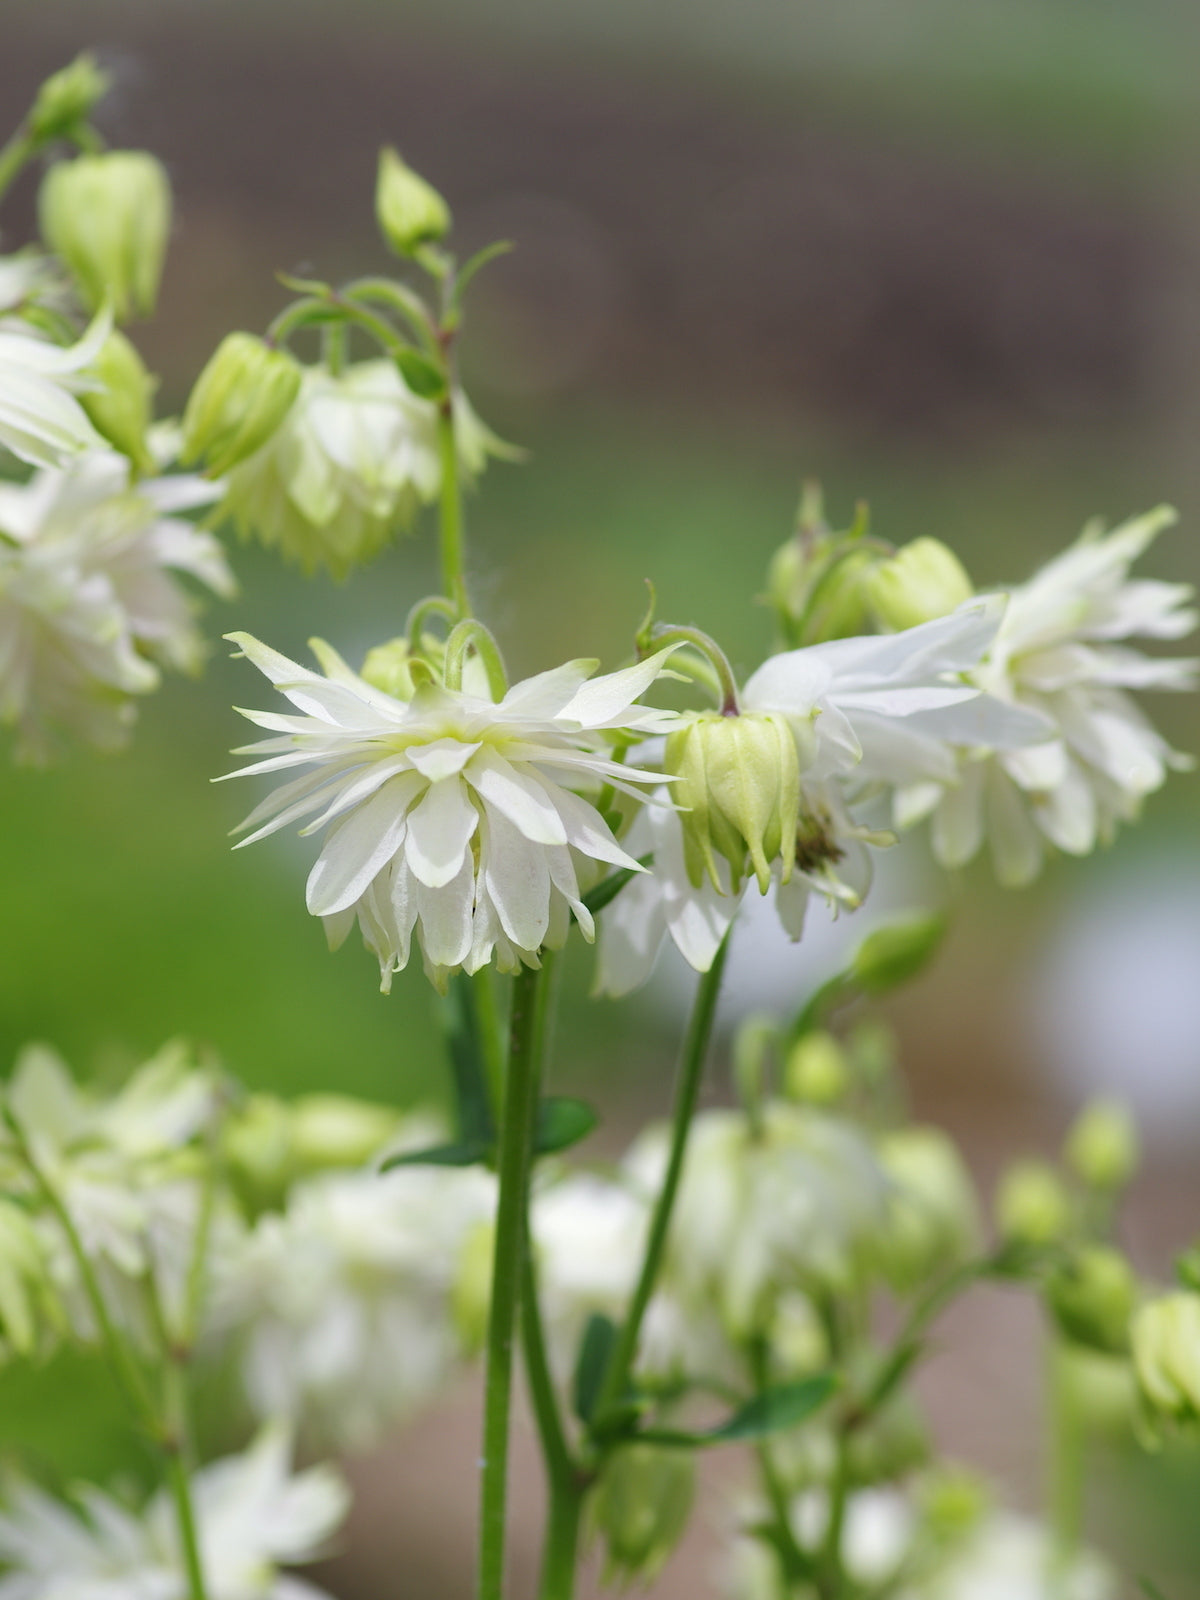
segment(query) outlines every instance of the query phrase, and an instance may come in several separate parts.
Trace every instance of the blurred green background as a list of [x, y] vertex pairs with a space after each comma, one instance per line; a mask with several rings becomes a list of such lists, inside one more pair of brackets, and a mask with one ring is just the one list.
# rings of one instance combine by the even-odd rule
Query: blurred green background
[[[97, 49], [118, 85], [101, 121], [113, 143], [154, 148], [172, 170], [178, 215], [161, 307], [139, 338], [173, 408], [225, 330], [262, 327], [284, 299], [275, 270], [346, 276], [386, 265], [370, 213], [376, 149], [391, 141], [451, 199], [463, 252], [498, 236], [519, 246], [478, 283], [464, 349], [468, 387], [484, 416], [531, 459], [491, 468], [468, 508], [475, 588], [517, 674], [584, 652], [615, 666], [626, 653], [653, 577], [662, 616], [701, 624], [748, 670], [771, 645], [760, 594], [767, 557], [789, 532], [801, 478], [819, 477], [835, 518], [866, 498], [878, 533], [898, 543], [928, 533], [952, 543], [982, 585], [1020, 579], [1097, 513], [1113, 521], [1165, 499], [1183, 516], [1145, 565], [1155, 576], [1200, 578], [1196, 523], [1200, 465], [1200, 97], [1194, 72], [1200, 16], [1181, 0], [841, 0], [837, 7], [761, 0], [280, 0], [79, 4], [5, 0], [0, 107], [14, 124], [41, 79], [84, 46]], [[83, 1070], [116, 1073], [178, 1032], [207, 1041], [248, 1084], [291, 1092], [331, 1086], [406, 1102], [443, 1093], [433, 1000], [419, 972], [378, 996], [372, 958], [351, 945], [332, 958], [301, 897], [312, 845], [283, 836], [235, 856], [224, 837], [251, 805], [250, 785], [210, 786], [248, 730], [229, 705], [268, 703], [261, 679], [218, 644], [202, 682], [172, 682], [145, 705], [130, 754], [3, 776], [0, 1054], [46, 1037]], [[955, 937], [935, 972], [894, 1009], [918, 1108], [964, 1138], [985, 1181], [1019, 1146], [1051, 1149], [1086, 1086], [1089, 1057], [1039, 987], [1040, 973], [1071, 973], [1080, 1021], [1105, 996], [1134, 1040], [1129, 1079], [1150, 1128], [1152, 1160], [1134, 1199], [1132, 1238], [1145, 1269], [1160, 1272], [1197, 1224], [1200, 1033], [1191, 956], [1200, 961], [1200, 861], [1195, 780], [1184, 775], [1150, 803], [1145, 824], [1095, 861], [1054, 864], [1033, 893], [1003, 897], [979, 868], [951, 888]], [[430, 525], [342, 587], [302, 579], [254, 550], [233, 550], [242, 595], [207, 612], [212, 634], [243, 626], [294, 655], [318, 632], [353, 658], [400, 629], [410, 602], [434, 584]], [[619, 1123], [664, 1102], [676, 997], [670, 983], [625, 1005], [568, 1010], [559, 1038], [559, 1076], [589, 1089]], [[1005, 1357], [1002, 1346], [957, 1376], [991, 1395], [979, 1410], [930, 1396], [953, 1443], [1027, 1487], [1036, 1453], [1026, 1357]], [[5, 249], [29, 236], [36, 180], [27, 176], [3, 216]], [[1195, 708], [1183, 701], [1153, 711], [1182, 749], [1197, 747]], [[1130, 981], [1130, 949], [1167, 976], [1165, 990]], [[780, 1003], [809, 981], [803, 955], [780, 968]], [[590, 963], [575, 951], [568, 986], [582, 996]]]

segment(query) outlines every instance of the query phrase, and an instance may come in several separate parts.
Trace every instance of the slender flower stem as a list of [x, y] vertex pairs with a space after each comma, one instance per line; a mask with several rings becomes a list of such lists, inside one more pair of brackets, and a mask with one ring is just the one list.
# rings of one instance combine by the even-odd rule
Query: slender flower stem
[[27, 130], [21, 129], [16, 132], [0, 150], [0, 198], [3, 196], [29, 160], [37, 153], [38, 143]]
[[498, 1170], [499, 1190], [495, 1229], [491, 1305], [487, 1335], [478, 1585], [477, 1600], [503, 1600], [507, 1493], [507, 1461], [515, 1323], [518, 1312], [526, 1230], [527, 1195], [538, 1094], [538, 970], [522, 969], [514, 983], [507, 1081], [500, 1125]]
[[181, 1546], [188, 1582], [189, 1600], [208, 1600], [190, 1479], [190, 1451], [184, 1364], [178, 1352], [167, 1350], [164, 1368], [164, 1452], [168, 1481], [175, 1506]]
[[440, 556], [444, 591], [454, 604], [461, 619], [471, 615], [464, 573], [463, 525], [458, 457], [455, 433], [452, 391], [448, 391], [438, 408], [437, 432], [441, 474], [440, 505]]
[[1055, 1333], [1050, 1333], [1047, 1352], [1048, 1418], [1048, 1512], [1053, 1548], [1052, 1592], [1056, 1595], [1066, 1594], [1070, 1571], [1078, 1552], [1082, 1533], [1085, 1441], [1077, 1405], [1070, 1389], [1070, 1379], [1063, 1340]]
[[475, 618], [467, 617], [457, 623], [451, 631], [446, 642], [445, 658], [443, 671], [446, 688], [461, 690], [464, 669], [470, 651], [474, 651], [481, 660], [487, 677], [489, 691], [495, 703], [501, 701], [507, 692], [508, 686], [503, 660], [498, 646], [489, 629]]
[[699, 628], [690, 625], [656, 624], [640, 633], [637, 640], [638, 655], [643, 658], [658, 650], [674, 645], [687, 645], [712, 669], [722, 715], [735, 717], [740, 711], [736, 678], [727, 656], [712, 637]]
[[668, 1163], [651, 1221], [639, 1278], [596, 1403], [595, 1414], [598, 1422], [620, 1402], [627, 1387], [634, 1362], [642, 1323], [659, 1275], [677, 1193], [683, 1169], [688, 1136], [698, 1099], [730, 937], [727, 932], [717, 951], [709, 971], [701, 975], [683, 1047], [677, 1080]]

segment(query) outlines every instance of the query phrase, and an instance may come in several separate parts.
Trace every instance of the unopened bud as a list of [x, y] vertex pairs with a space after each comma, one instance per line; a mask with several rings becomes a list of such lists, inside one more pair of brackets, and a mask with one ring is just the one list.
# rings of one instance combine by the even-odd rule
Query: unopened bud
[[617, 1450], [607, 1461], [593, 1495], [592, 1520], [607, 1549], [606, 1581], [652, 1583], [681, 1538], [691, 1514], [695, 1488], [695, 1465], [687, 1452], [634, 1443]]
[[422, 246], [439, 242], [449, 230], [451, 223], [450, 212], [445, 202], [435, 189], [408, 166], [392, 147], [381, 150], [378, 168], [376, 191], [376, 214], [379, 227], [389, 246], [400, 256], [413, 256]]
[[891, 631], [901, 631], [947, 615], [975, 594], [969, 577], [957, 556], [936, 538], [923, 537], [901, 547], [895, 555], [874, 565], [864, 581], [866, 594], [878, 624]]
[[1195, 1421], [1200, 1415], [1200, 1294], [1184, 1290], [1171, 1293], [1144, 1305], [1132, 1319], [1131, 1338], [1135, 1369], [1142, 1395], [1152, 1410], [1172, 1420]]
[[227, 1168], [237, 1189], [252, 1210], [278, 1204], [286, 1191], [291, 1175], [291, 1126], [288, 1106], [282, 1101], [269, 1095], [252, 1095], [223, 1122], [222, 1151]]
[[996, 1218], [999, 1231], [1006, 1241], [1033, 1247], [1043, 1247], [1061, 1240], [1068, 1231], [1071, 1220], [1070, 1199], [1056, 1171], [1045, 1162], [1027, 1161], [1015, 1164], [1003, 1178], [996, 1202]]
[[917, 1497], [924, 1525], [939, 1544], [954, 1544], [961, 1540], [979, 1525], [991, 1504], [987, 1486], [983, 1480], [967, 1469], [955, 1465], [943, 1464], [934, 1469], [918, 1486]]
[[399, 700], [410, 701], [415, 691], [415, 685], [412, 673], [412, 653], [407, 638], [399, 637], [369, 650], [364, 660], [360, 675], [366, 682]]
[[152, 154], [138, 151], [114, 151], [56, 163], [46, 175], [39, 196], [40, 225], [45, 241], [62, 258], [76, 278], [85, 302], [95, 310], [108, 301], [118, 322], [153, 313], [170, 229], [171, 191], [165, 168]]
[[455, 1329], [467, 1353], [474, 1353], [482, 1348], [486, 1337], [490, 1305], [494, 1241], [494, 1229], [491, 1222], [481, 1220], [469, 1230], [459, 1251], [451, 1294], [451, 1308]]
[[201, 373], [188, 400], [183, 419], [182, 461], [188, 465], [204, 457], [210, 476], [219, 477], [254, 453], [277, 432], [295, 401], [301, 382], [301, 367], [286, 351], [275, 349], [253, 334], [235, 332], [225, 337]]
[[139, 474], [153, 473], [156, 464], [147, 444], [147, 434], [152, 421], [152, 402], [156, 381], [147, 370], [137, 350], [120, 331], [114, 329], [109, 334], [90, 370], [102, 388], [85, 390], [79, 397], [84, 410], [99, 433], [131, 461]]
[[1075, 1175], [1089, 1187], [1107, 1191], [1120, 1190], [1130, 1181], [1136, 1170], [1140, 1153], [1137, 1130], [1129, 1111], [1116, 1101], [1096, 1100], [1086, 1107], [1070, 1128], [1064, 1150], [1066, 1162]]
[[396, 1132], [399, 1114], [389, 1107], [341, 1095], [324, 1093], [304, 1096], [291, 1103], [291, 1139], [293, 1163], [298, 1171], [305, 1172], [323, 1169], [361, 1166], [378, 1154]]
[[779, 613], [785, 634], [794, 645], [808, 645], [861, 634], [867, 630], [868, 618], [865, 583], [878, 558], [872, 550], [863, 548], [843, 534], [826, 534], [811, 542], [795, 535], [776, 550], [768, 568], [767, 595]]
[[1118, 1354], [1128, 1349], [1130, 1319], [1137, 1297], [1137, 1282], [1127, 1260], [1121, 1253], [1107, 1246], [1091, 1245], [1082, 1249], [1051, 1275], [1046, 1290], [1049, 1307], [1062, 1332], [1073, 1342], [1105, 1353]]
[[978, 1205], [970, 1177], [953, 1142], [939, 1129], [912, 1125], [884, 1135], [879, 1147], [880, 1162], [894, 1186], [890, 1200], [888, 1229], [880, 1244], [881, 1267], [891, 1282], [903, 1292], [916, 1288], [931, 1276], [965, 1259], [977, 1244], [979, 1229]]
[[784, 1091], [787, 1098], [802, 1103], [818, 1106], [831, 1106], [843, 1098], [850, 1086], [850, 1073], [845, 1050], [831, 1034], [823, 1030], [812, 1030], [800, 1036], [789, 1050], [784, 1070]]
[[109, 89], [111, 81], [108, 74], [98, 67], [93, 56], [85, 51], [65, 68], [55, 73], [42, 84], [28, 119], [29, 132], [40, 145], [70, 137], [88, 120], [96, 104]]
[[721, 887], [713, 851], [727, 859], [735, 886], [741, 880], [749, 856], [761, 893], [768, 892], [773, 861], [780, 861], [782, 881], [788, 881], [794, 863], [799, 812], [799, 761], [795, 739], [786, 719], [773, 713], [749, 713], [727, 716], [717, 713], [698, 714], [667, 739], [665, 768], [680, 778], [671, 797], [680, 808], [686, 866], [692, 883], [698, 887], [707, 873], [715, 887]]

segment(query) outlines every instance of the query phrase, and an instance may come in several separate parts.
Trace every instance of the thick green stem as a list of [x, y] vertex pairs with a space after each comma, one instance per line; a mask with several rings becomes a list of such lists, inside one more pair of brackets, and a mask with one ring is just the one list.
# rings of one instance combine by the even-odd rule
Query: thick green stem
[[701, 976], [682, 1051], [673, 1110], [671, 1140], [666, 1171], [651, 1220], [640, 1275], [598, 1398], [595, 1413], [598, 1423], [620, 1403], [628, 1386], [644, 1317], [658, 1279], [684, 1163], [688, 1136], [697, 1104], [730, 937], [728, 932], [719, 946], [710, 969]]
[[551, 1488], [548, 1520], [543, 1550], [542, 1570], [538, 1595], [540, 1600], [572, 1600], [575, 1590], [583, 1495], [583, 1488], [578, 1484], [554, 1483]]
[[538, 971], [523, 968], [514, 983], [507, 1080], [501, 1118], [498, 1159], [499, 1194], [496, 1217], [490, 1314], [487, 1333], [478, 1583], [477, 1600], [503, 1600], [507, 1495], [507, 1462], [514, 1338], [525, 1249], [527, 1197], [538, 1096]]
[[526, 1374], [546, 1472], [548, 1514], [543, 1550], [538, 1600], [573, 1600], [577, 1565], [580, 1515], [588, 1481], [573, 1457], [564, 1428], [549, 1366], [537, 1294], [536, 1271], [531, 1248], [526, 1249], [522, 1286], [521, 1327]]
[[463, 525], [458, 456], [455, 432], [452, 392], [448, 392], [439, 405], [437, 427], [438, 444], [441, 472], [440, 505], [440, 554], [443, 589], [455, 606], [461, 619], [471, 615], [464, 572]]

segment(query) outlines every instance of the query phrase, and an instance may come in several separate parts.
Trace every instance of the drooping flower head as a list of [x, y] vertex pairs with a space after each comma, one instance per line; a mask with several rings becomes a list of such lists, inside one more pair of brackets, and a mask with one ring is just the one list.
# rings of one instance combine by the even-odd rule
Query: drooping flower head
[[1170, 769], [1190, 766], [1190, 759], [1172, 750], [1142, 714], [1127, 690], [1183, 690], [1196, 685], [1195, 661], [1147, 656], [1121, 642], [1133, 638], [1177, 640], [1196, 627], [1190, 586], [1129, 578], [1131, 564], [1174, 519], [1174, 512], [1162, 507], [1105, 532], [1095, 525], [1024, 585], [1012, 590], [998, 635], [971, 680], [993, 697], [1045, 717], [1054, 737], [1031, 749], [997, 750], [982, 738], [946, 780], [912, 782], [898, 794], [897, 821], [903, 825], [932, 814], [934, 852], [947, 867], [969, 862], [987, 837], [999, 879], [1012, 886], [1036, 876], [1048, 845], [1078, 856], [1111, 839], [1119, 822], [1134, 820], [1145, 796], [1160, 787]]
[[357, 920], [367, 945], [379, 958], [383, 988], [408, 961], [415, 931], [430, 975], [440, 984], [457, 967], [472, 972], [494, 959], [505, 972], [536, 963], [539, 947], [562, 945], [573, 914], [588, 939], [594, 923], [581, 897], [579, 873], [597, 863], [639, 870], [593, 804], [578, 794], [608, 784], [631, 794], [658, 776], [612, 761], [605, 737], [620, 732], [637, 737], [665, 730], [671, 715], [634, 704], [662, 670], [664, 653], [622, 671], [589, 680], [596, 662], [577, 661], [518, 683], [496, 702], [430, 682], [419, 687], [409, 701], [398, 700], [356, 675], [328, 645], [315, 645], [325, 675], [298, 665], [244, 633], [229, 636], [301, 714], [242, 713], [276, 735], [242, 751], [262, 758], [235, 776], [314, 768], [267, 797], [242, 824], [249, 843], [316, 812], [305, 832], [330, 826], [307, 886], [308, 910], [324, 919], [332, 945], [340, 944]]

